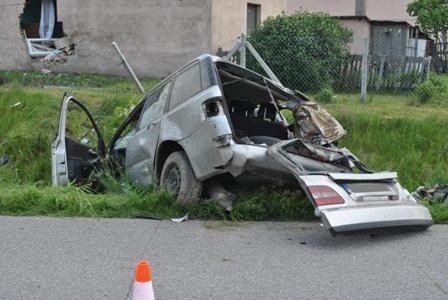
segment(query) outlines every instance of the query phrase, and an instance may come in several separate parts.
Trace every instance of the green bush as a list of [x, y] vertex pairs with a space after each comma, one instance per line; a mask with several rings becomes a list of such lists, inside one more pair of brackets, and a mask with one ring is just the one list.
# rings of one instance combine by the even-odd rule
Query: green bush
[[[290, 88], [300, 90], [304, 92], [318, 92], [324, 87], [332, 84], [334, 80], [340, 76], [340, 67], [348, 54], [348, 46], [352, 39], [352, 32], [342, 26], [339, 20], [324, 13], [313, 13], [302, 11], [290, 16], [284, 15], [268, 18], [248, 39], [284, 85]], [[257, 71], [262, 71], [253, 58], [248, 56], [248, 67]]]
[[432, 77], [431, 75], [429, 81], [433, 84], [435, 89], [437, 93], [443, 94], [448, 93], [448, 82], [445, 77], [433, 75]]
[[410, 72], [400, 74], [398, 82], [400, 86], [400, 90], [409, 90], [416, 86], [421, 80], [420, 74], [418, 72], [414, 71]]
[[423, 104], [428, 102], [434, 97], [437, 92], [437, 89], [435, 85], [430, 81], [425, 81], [417, 86], [415, 90], [415, 93], [419, 101], [419, 102]]
[[327, 103], [331, 102], [334, 96], [334, 93], [332, 88], [330, 87], [324, 87], [319, 93], [316, 98], [317, 98], [317, 100], [323, 103]]

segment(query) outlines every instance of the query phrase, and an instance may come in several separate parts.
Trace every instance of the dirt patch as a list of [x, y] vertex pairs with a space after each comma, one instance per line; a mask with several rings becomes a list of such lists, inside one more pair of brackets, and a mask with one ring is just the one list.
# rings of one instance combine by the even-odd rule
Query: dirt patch
[[237, 222], [231, 221], [233, 222], [227, 221], [212, 221], [210, 222], [206, 222], [204, 225], [205, 228], [212, 230], [223, 231], [227, 231], [236, 230], [242, 228], [246, 228], [248, 227], [250, 223], [244, 222]]

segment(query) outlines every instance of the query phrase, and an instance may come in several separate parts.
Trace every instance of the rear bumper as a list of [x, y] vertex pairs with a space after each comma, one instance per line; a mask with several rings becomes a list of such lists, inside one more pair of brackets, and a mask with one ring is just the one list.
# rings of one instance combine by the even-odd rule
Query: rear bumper
[[397, 227], [428, 227], [432, 225], [433, 221], [428, 209], [421, 205], [417, 204], [413, 205], [375, 206], [369, 206], [350, 208], [337, 208], [321, 210], [321, 218], [326, 228], [331, 232], [337, 233], [362, 230], [377, 229]]

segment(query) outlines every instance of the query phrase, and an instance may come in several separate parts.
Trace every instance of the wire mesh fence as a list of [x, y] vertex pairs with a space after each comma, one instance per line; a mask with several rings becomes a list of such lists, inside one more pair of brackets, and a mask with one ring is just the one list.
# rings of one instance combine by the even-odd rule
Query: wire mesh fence
[[[248, 36], [247, 41], [253, 46], [264, 61], [278, 78], [281, 83], [291, 89], [315, 95], [325, 89], [330, 89], [337, 93], [361, 93], [363, 79], [367, 91], [376, 93], [389, 92], [404, 92], [413, 90], [418, 84], [426, 80], [429, 74], [431, 59], [427, 57], [370, 55], [367, 42], [363, 54], [351, 54], [347, 46], [336, 43], [331, 43], [331, 39], [327, 39], [320, 37], [263, 39], [252, 39]], [[239, 49], [230, 56], [230, 60], [241, 65], [243, 58], [247, 67], [266, 76], [270, 77], [251, 52], [247, 50], [245, 60]], [[229, 52], [220, 51], [219, 55], [224, 56]], [[244, 45], [244, 35], [242, 39]]]

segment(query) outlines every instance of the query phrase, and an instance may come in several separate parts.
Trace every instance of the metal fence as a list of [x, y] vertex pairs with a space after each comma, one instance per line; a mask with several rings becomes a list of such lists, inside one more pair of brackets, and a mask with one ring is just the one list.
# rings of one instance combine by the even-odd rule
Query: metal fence
[[434, 43], [430, 43], [429, 46], [428, 52], [430, 53], [433, 58], [431, 63], [431, 67], [435, 72], [440, 73], [448, 73], [448, 45], [447, 45], [443, 43], [438, 42]]
[[330, 89], [336, 93], [359, 93], [361, 100], [365, 100], [367, 92], [398, 92], [411, 91], [428, 77], [431, 63], [430, 57], [386, 56], [370, 55], [368, 42], [364, 41], [363, 54], [351, 54], [348, 48], [340, 45], [328, 43], [328, 40], [319, 38], [279, 39], [253, 40], [242, 35], [233, 49], [226, 51], [219, 51], [219, 55], [267, 76], [278, 80], [287, 87], [311, 94], [317, 94], [326, 89]]

